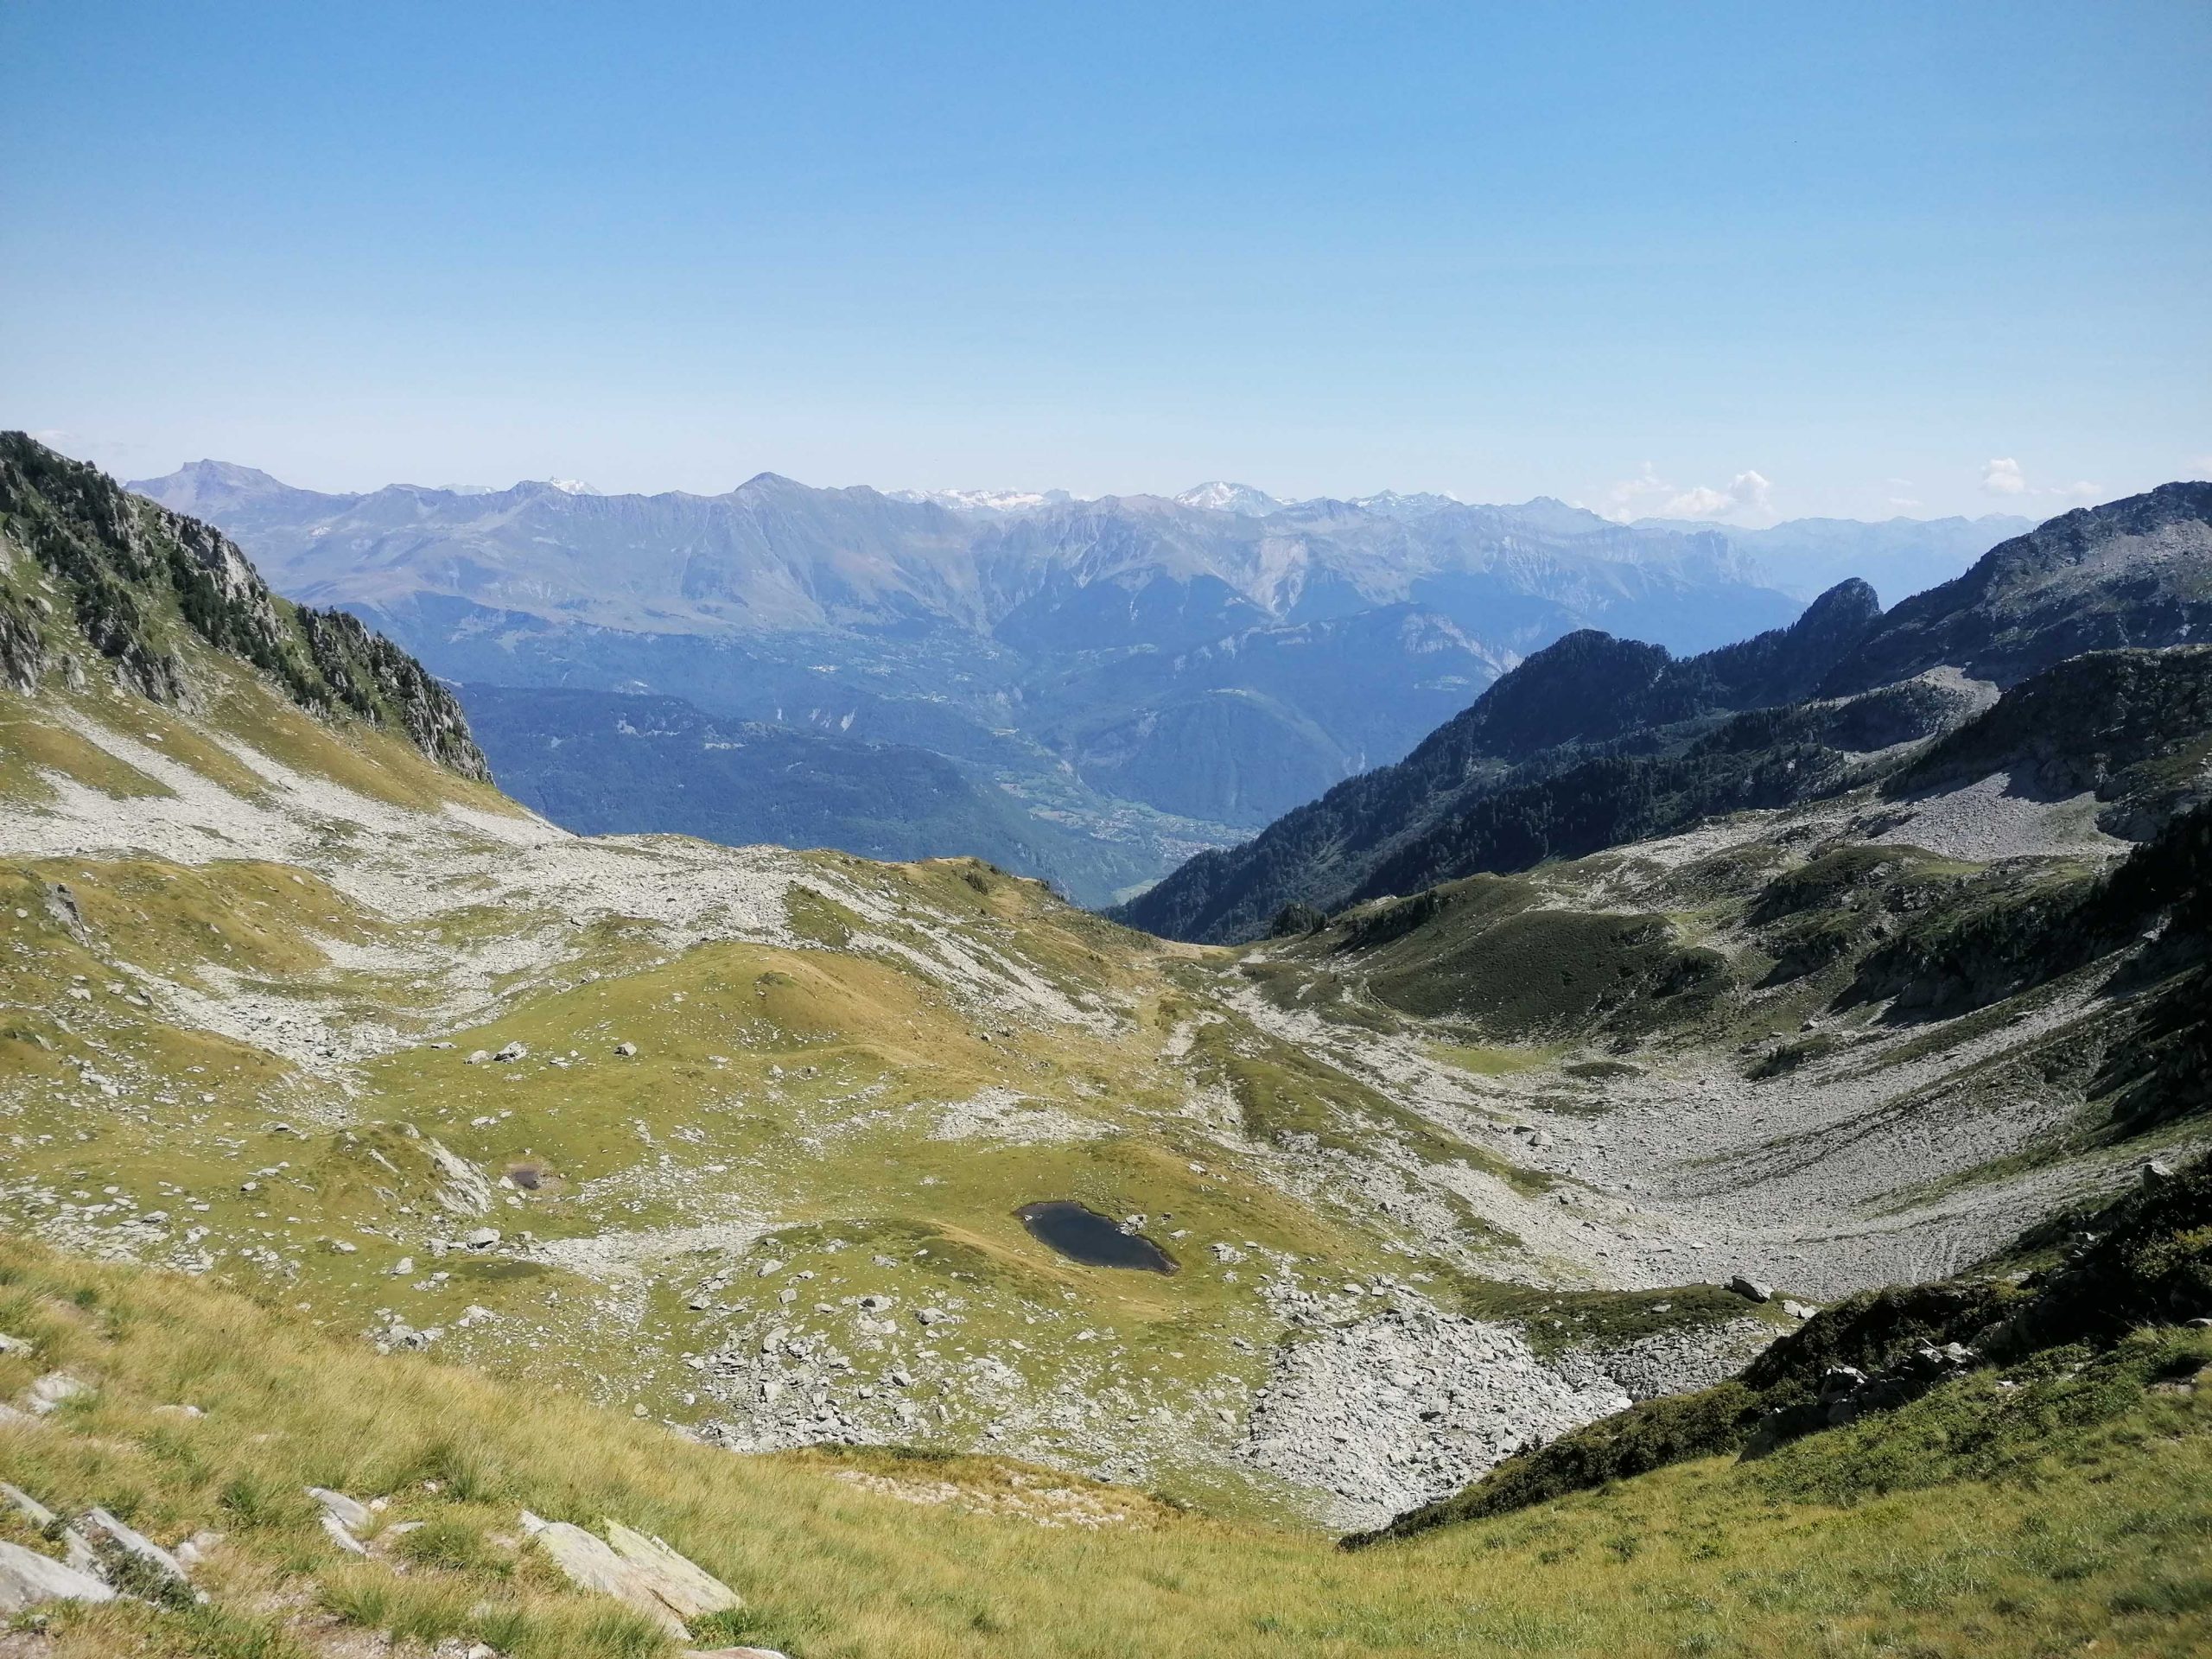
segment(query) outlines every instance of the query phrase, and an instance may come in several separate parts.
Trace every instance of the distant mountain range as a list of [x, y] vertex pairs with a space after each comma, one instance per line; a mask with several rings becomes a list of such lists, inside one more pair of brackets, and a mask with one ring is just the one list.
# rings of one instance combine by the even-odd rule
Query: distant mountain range
[[[1205, 852], [1116, 913], [1132, 925], [1175, 938], [1220, 942], [1254, 938], [1274, 926], [1478, 873], [1517, 870], [1679, 830], [1721, 812], [1790, 804], [1881, 777], [1916, 743], [1959, 728], [1996, 696], [2089, 652], [2171, 648], [2212, 639], [2212, 484], [2172, 484], [2138, 497], [2068, 513], [1988, 551], [1966, 573], [1883, 611], [1872, 587], [1853, 578], [1829, 590], [1788, 628], [1689, 658], [1595, 631], [1577, 632], [1529, 656], [1398, 762], [1344, 782], [1236, 848]], [[2194, 752], [2163, 790], [2176, 801], [2204, 794]], [[2082, 754], [2096, 753], [2095, 730], [2143, 722], [2139, 709], [2087, 720]], [[2036, 706], [2053, 709], [2080, 696], [2087, 680], [2040, 689]], [[2069, 762], [2094, 787], [2119, 766], [2109, 759]], [[2023, 749], [2020, 764], [2043, 766], [2053, 758]]]
[[[907, 493], [812, 488], [765, 473], [726, 494], [601, 495], [574, 481], [335, 494], [297, 489], [251, 468], [205, 461], [130, 487], [230, 532], [288, 597], [358, 614], [479, 699], [485, 686], [547, 686], [677, 697], [709, 721], [753, 723], [936, 753], [1038, 823], [1023, 868], [1095, 904], [1135, 891], [1200, 848], [1228, 844], [1351, 775], [1396, 760], [1530, 652], [1592, 626], [1694, 653], [1789, 622], [1803, 601], [1802, 571], [1863, 556], [1916, 582], [1953, 573], [2011, 525], [1984, 521], [1837, 528], [1830, 520], [1750, 533], [1700, 525], [1624, 525], [1547, 498], [1505, 507], [1395, 493], [1284, 504], [1246, 486], [1209, 483], [1180, 496], [1077, 499], [1063, 491]], [[868, 825], [841, 840], [825, 821], [823, 840], [876, 851]], [[569, 765], [557, 746], [540, 763]]]

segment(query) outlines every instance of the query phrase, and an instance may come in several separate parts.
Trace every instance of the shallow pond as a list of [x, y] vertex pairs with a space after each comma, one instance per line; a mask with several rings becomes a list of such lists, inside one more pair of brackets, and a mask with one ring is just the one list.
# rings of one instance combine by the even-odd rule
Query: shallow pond
[[1085, 1265], [1149, 1271], [1164, 1274], [1177, 1272], [1178, 1264], [1164, 1249], [1142, 1235], [1123, 1232], [1114, 1220], [1073, 1201], [1056, 1200], [1027, 1204], [1014, 1212], [1033, 1236], [1058, 1253]]

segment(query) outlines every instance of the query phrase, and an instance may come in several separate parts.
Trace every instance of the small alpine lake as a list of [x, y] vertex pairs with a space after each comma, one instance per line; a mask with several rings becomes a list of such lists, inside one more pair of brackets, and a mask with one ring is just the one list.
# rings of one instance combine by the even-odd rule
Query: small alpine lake
[[1177, 1272], [1179, 1264], [1161, 1248], [1142, 1234], [1124, 1231], [1116, 1221], [1071, 1199], [1027, 1203], [1014, 1212], [1032, 1236], [1061, 1255], [1084, 1265], [1139, 1270], [1166, 1274]]

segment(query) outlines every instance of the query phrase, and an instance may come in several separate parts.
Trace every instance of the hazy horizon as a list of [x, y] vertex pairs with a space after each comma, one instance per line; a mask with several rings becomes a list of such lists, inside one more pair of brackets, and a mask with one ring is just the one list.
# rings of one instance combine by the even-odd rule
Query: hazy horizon
[[[885, 485], [866, 480], [825, 480], [798, 478], [773, 467], [756, 467], [720, 488], [697, 489], [647, 485], [635, 489], [602, 489], [591, 480], [560, 478], [542, 473], [503, 481], [391, 478], [374, 483], [323, 486], [308, 485], [234, 456], [198, 456], [135, 478], [115, 473], [120, 482], [151, 482], [207, 465], [240, 467], [273, 478], [280, 485], [334, 496], [365, 496], [389, 487], [467, 494], [500, 493], [536, 483], [587, 495], [612, 497], [682, 494], [711, 498], [730, 494], [759, 477], [778, 477], [805, 488], [831, 491], [861, 488], [894, 497], [1043, 498], [1058, 493], [1077, 502], [1145, 497], [1172, 500], [1218, 483], [1257, 489], [1238, 480], [1207, 477], [1175, 488], [1145, 488], [1080, 493], [1048, 483], [1033, 486], [956, 484], [929, 487]], [[1689, 515], [1606, 513], [1601, 506], [1541, 491], [1515, 501], [1483, 501], [1452, 496], [1461, 505], [1513, 507], [1548, 500], [1597, 513], [1617, 523], [1662, 523], [1729, 529], [1757, 529], [1796, 518], [1837, 518], [1843, 523], [1929, 522], [1939, 519], [2037, 518], [2056, 515], [2075, 503], [2053, 505], [2042, 513], [1994, 504], [1958, 513], [1895, 512], [1868, 518], [1842, 519], [1838, 515], [1774, 514], [1744, 518]], [[1311, 495], [1275, 499], [1286, 508], [1320, 499], [1354, 502], [1392, 493], [1408, 497], [1422, 492], [1386, 489], [1360, 493], [1324, 490]], [[65, 433], [32, 432], [30, 435], [79, 459], [98, 461], [98, 456], [79, 454]]]

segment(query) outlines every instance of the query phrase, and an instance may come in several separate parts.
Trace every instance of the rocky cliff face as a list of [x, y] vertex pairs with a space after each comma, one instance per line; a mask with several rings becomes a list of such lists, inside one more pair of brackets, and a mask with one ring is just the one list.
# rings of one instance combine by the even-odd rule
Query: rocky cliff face
[[468, 779], [489, 777], [457, 702], [410, 656], [346, 613], [295, 607], [274, 595], [236, 545], [212, 526], [133, 497], [97, 469], [67, 459], [18, 432], [0, 435], [0, 675], [17, 691], [33, 693], [50, 671], [81, 677], [86, 659], [105, 660], [118, 683], [157, 702], [189, 706], [197, 692], [186, 651], [193, 639], [244, 660], [270, 677], [299, 706], [320, 715], [349, 715], [401, 734], [433, 760]]

